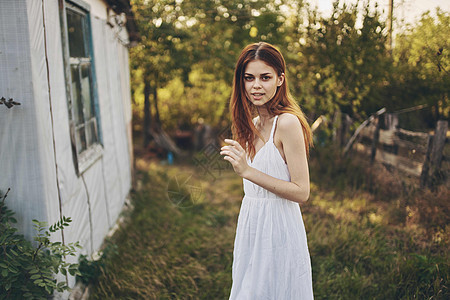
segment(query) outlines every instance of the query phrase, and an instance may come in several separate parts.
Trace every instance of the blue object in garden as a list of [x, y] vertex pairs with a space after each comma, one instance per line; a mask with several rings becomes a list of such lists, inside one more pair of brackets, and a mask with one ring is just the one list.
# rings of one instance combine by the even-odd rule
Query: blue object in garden
[[173, 164], [173, 154], [170, 150], [168, 153], [167, 160], [168, 158], [168, 164], [171, 165]]

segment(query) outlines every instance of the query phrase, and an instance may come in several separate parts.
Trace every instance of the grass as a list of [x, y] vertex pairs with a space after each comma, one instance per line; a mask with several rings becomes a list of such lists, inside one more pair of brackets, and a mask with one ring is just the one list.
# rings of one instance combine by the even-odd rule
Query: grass
[[[311, 159], [311, 198], [302, 208], [312, 262], [315, 299], [448, 299], [449, 256], [448, 237], [448, 215], [445, 207], [447, 190], [421, 191], [390, 177], [397, 175], [365, 165], [359, 161], [339, 160], [328, 151], [317, 151]], [[203, 174], [197, 166], [186, 164], [168, 166], [155, 162], [137, 160], [137, 188], [132, 195], [133, 209], [122, 226], [106, 244], [105, 255], [100, 261], [100, 274], [91, 281], [91, 299], [228, 299], [231, 285], [232, 252], [237, 218], [242, 197], [242, 179], [227, 169], [215, 180]], [[332, 168], [324, 167], [333, 161]], [[435, 215], [426, 217], [430, 212]]]

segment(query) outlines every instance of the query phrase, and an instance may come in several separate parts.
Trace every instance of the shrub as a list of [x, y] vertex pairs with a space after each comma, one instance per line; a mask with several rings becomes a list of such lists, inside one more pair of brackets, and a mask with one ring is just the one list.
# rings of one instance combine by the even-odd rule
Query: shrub
[[66, 276], [68, 273], [72, 275], [79, 274], [78, 268], [78, 264], [71, 264], [66, 262], [65, 259], [68, 255], [74, 256], [77, 247], [81, 248], [78, 242], [65, 245], [60, 242], [50, 242], [50, 235], [64, 228], [72, 221], [69, 217], [63, 217], [45, 231], [46, 223], [33, 220], [34, 226], [37, 232], [34, 238], [34, 245], [22, 235], [17, 234], [17, 229], [11, 225], [17, 222], [14, 216], [14, 212], [6, 207], [5, 200], [10, 189], [1, 197], [0, 198], [0, 299], [46, 299], [56, 291], [61, 292], [69, 289], [66, 282], [58, 282], [53, 275], [60, 273]]

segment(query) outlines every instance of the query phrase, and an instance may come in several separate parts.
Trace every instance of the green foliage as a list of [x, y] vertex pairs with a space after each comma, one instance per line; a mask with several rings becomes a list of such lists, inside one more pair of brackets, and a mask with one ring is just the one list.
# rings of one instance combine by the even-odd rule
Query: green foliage
[[[135, 103], [134, 110], [136, 117], [147, 120], [151, 114], [157, 117], [156, 107], [158, 106], [161, 122], [168, 129], [172, 129], [176, 124], [174, 118], [180, 127], [192, 128], [200, 117], [210, 124], [217, 125], [227, 116], [225, 108], [231, 92], [231, 84], [235, 62], [240, 51], [248, 43], [264, 40], [274, 43], [283, 40], [279, 34], [284, 19], [280, 12], [280, 3], [276, 1], [235, 1], [231, 0], [209, 1], [155, 1], [133, 0], [133, 7], [142, 40], [138, 46], [130, 50], [132, 74], [132, 91]], [[145, 84], [150, 92], [148, 99], [155, 105], [155, 109], [145, 106]], [[217, 108], [214, 114], [210, 115], [211, 107]], [[183, 106], [186, 101], [190, 106]], [[193, 82], [192, 77], [199, 78]]]
[[161, 119], [166, 129], [174, 130], [179, 128], [184, 129], [189, 129], [202, 117], [207, 124], [216, 123], [226, 110], [230, 93], [230, 87], [225, 81], [214, 78], [214, 75], [203, 72], [203, 64], [193, 65], [189, 77], [189, 84], [185, 85], [178, 77], [172, 80], [163, 88], [159, 90]]
[[[290, 89], [311, 120], [321, 115], [331, 117], [337, 109], [350, 115], [353, 119], [362, 121], [371, 113], [383, 107], [393, 111], [421, 104], [427, 104], [428, 108], [414, 114], [402, 115], [401, 126], [411, 129], [424, 128], [434, 128], [436, 120], [449, 117], [448, 93], [450, 84], [449, 67], [449, 13], [438, 10], [435, 17], [428, 13], [423, 15], [420, 21], [413, 26], [398, 29], [391, 52], [387, 44], [387, 30], [382, 11], [378, 6], [370, 7], [369, 2], [346, 5], [335, 1], [330, 18], [321, 16], [316, 9], [309, 6], [307, 1], [238, 1], [228, 0], [206, 1], [193, 0], [185, 1], [155, 1], [133, 0], [133, 6], [142, 39], [140, 45], [130, 50], [132, 73], [132, 90], [135, 103], [134, 110], [137, 122], [143, 116], [142, 111], [148, 111], [144, 105], [144, 83], [148, 84], [151, 91], [149, 98], [156, 104], [160, 98], [160, 122], [169, 129], [179, 126], [192, 129], [199, 117], [214, 126], [218, 126], [228, 115], [225, 107], [230, 93], [234, 66], [241, 49], [250, 42], [266, 41], [278, 47], [285, 56]], [[214, 81], [218, 84], [219, 95], [211, 100], [211, 93], [217, 93], [210, 83]], [[204, 107], [206, 103], [211, 107], [217, 107], [217, 111], [211, 115]], [[183, 110], [186, 106], [176, 104], [186, 102], [196, 108]], [[190, 81], [194, 73], [199, 81]], [[146, 115], [156, 114], [156, 108]]]
[[390, 59], [385, 46], [386, 38], [383, 32], [385, 25], [381, 20], [378, 10], [370, 11], [368, 2], [362, 11], [362, 24], [357, 23], [358, 13], [361, 9], [358, 5], [348, 6], [339, 6], [336, 0], [330, 18], [320, 17], [314, 10], [309, 10], [305, 13], [296, 15], [298, 19], [293, 23], [295, 27], [288, 28], [289, 36], [287, 48], [290, 52], [287, 56], [289, 70], [297, 80], [293, 85], [294, 91], [304, 108], [316, 117], [323, 114], [331, 117], [335, 110], [339, 109], [357, 119], [362, 119], [381, 105], [382, 99], [379, 92], [385, 79], [389, 72]]
[[[422, 104], [428, 104], [428, 109], [422, 114], [426, 127], [434, 127], [436, 120], [450, 118], [450, 109], [448, 96], [450, 89], [450, 42], [448, 38], [450, 34], [450, 14], [438, 9], [434, 18], [429, 12], [422, 15], [416, 25], [397, 35], [396, 42], [393, 52], [395, 71], [389, 79], [390, 84], [386, 89], [392, 100], [386, 107], [391, 110], [405, 107], [404, 101], [408, 98], [410, 106]], [[413, 120], [407, 120], [409, 127], [413, 129], [423, 127], [424, 123], [419, 116], [415, 115]]]
[[78, 242], [65, 245], [60, 242], [50, 242], [50, 235], [68, 226], [71, 221], [69, 217], [63, 217], [45, 231], [46, 223], [33, 220], [34, 226], [37, 232], [34, 238], [35, 246], [21, 235], [17, 234], [17, 229], [12, 226], [17, 220], [13, 217], [15, 213], [6, 207], [5, 200], [10, 189], [1, 197], [0, 208], [0, 299], [46, 299], [56, 291], [60, 292], [70, 289], [65, 282], [57, 282], [53, 275], [60, 273], [64, 275], [68, 273], [72, 275], [79, 274], [78, 269], [78, 264], [71, 264], [65, 261], [65, 258], [70, 255], [74, 256], [77, 248], [81, 248]]

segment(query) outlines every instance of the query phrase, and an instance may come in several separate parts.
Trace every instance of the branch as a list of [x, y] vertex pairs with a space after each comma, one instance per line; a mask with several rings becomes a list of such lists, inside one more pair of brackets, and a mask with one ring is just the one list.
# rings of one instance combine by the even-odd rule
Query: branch
[[3, 194], [2, 201], [2, 205], [3, 207], [6, 198], [10, 190], [10, 188], [9, 187], [5, 194], [4, 196]]

